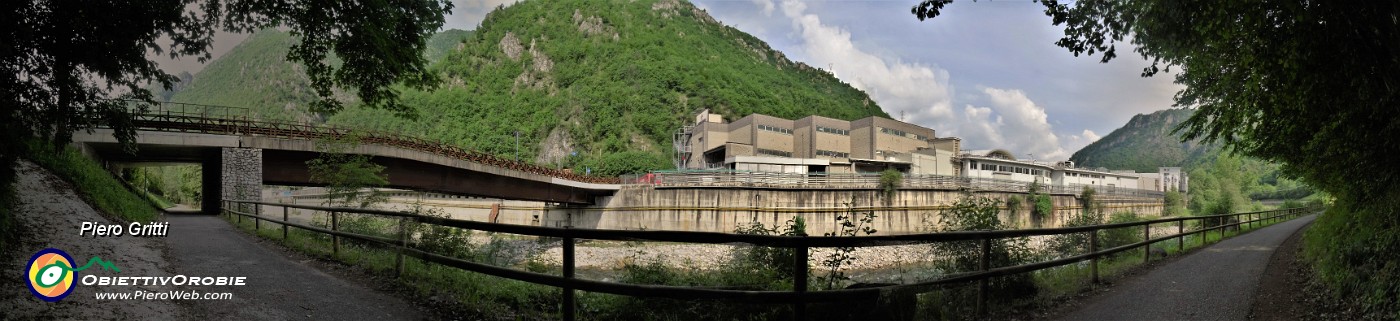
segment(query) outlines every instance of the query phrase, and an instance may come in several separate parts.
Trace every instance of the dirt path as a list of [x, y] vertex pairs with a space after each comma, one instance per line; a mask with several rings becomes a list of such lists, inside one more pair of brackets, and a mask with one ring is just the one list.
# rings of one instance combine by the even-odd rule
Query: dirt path
[[1089, 300], [1076, 310], [1059, 319], [1068, 320], [1244, 320], [1248, 317], [1260, 279], [1276, 248], [1299, 229], [1314, 220], [1316, 215], [1309, 215], [1225, 240], [1165, 265], [1160, 266], [1145, 274], [1125, 281]]
[[164, 291], [177, 290], [172, 286], [104, 286], [75, 284], [73, 292], [61, 301], [54, 303], [44, 302], [31, 295], [23, 272], [31, 256], [44, 248], [55, 248], [67, 252], [76, 261], [85, 262], [95, 255], [110, 261], [120, 269], [120, 274], [93, 268], [78, 275], [121, 276], [169, 276], [175, 271], [164, 255], [166, 250], [164, 240], [158, 238], [120, 237], [77, 237], [81, 222], [96, 222], [100, 224], [115, 224], [83, 201], [68, 183], [30, 162], [21, 160], [17, 167], [18, 179], [15, 186], [20, 204], [16, 210], [16, 221], [26, 236], [20, 245], [13, 249], [5, 249], [8, 258], [0, 263], [0, 271], [4, 271], [0, 281], [0, 314], [5, 319], [125, 319], [129, 320], [150, 319], [186, 319], [188, 314], [173, 301], [143, 300], [97, 300], [95, 293], [101, 292]]
[[215, 216], [185, 216], [173, 215], [169, 218], [171, 229], [168, 239], [172, 262], [179, 271], [189, 274], [247, 276], [249, 285], [232, 289], [234, 300], [200, 301], [191, 306], [191, 314], [202, 319], [225, 319], [236, 320], [259, 319], [300, 319], [349, 320], [353, 319], [396, 320], [423, 319], [423, 314], [419, 308], [395, 297], [329, 275], [309, 265], [310, 261], [293, 261], [272, 245], [256, 239], [252, 236], [235, 230], [230, 224]]
[[[16, 221], [24, 238], [15, 248], [2, 249], [5, 259], [0, 262], [0, 319], [113, 320], [289, 320], [293, 319], [340, 320], [408, 320], [425, 318], [419, 308], [402, 300], [324, 273], [303, 261], [290, 259], [283, 251], [238, 231], [218, 217], [167, 215], [159, 219], [170, 221], [168, 237], [81, 237], [77, 235], [81, 223], [120, 224], [104, 217], [75, 194], [72, 186], [33, 163], [21, 161], [18, 166]], [[57, 303], [43, 302], [29, 293], [25, 272], [27, 262], [33, 254], [44, 248], [55, 248], [65, 251], [82, 264], [95, 255], [112, 262], [121, 272], [92, 268], [78, 274], [99, 276], [166, 277], [180, 275], [195, 277], [247, 276], [246, 286], [143, 286], [129, 285], [107, 286], [76, 284], [72, 293]], [[233, 293], [229, 300], [96, 300], [96, 292], [131, 293], [138, 290], [148, 292], [187, 291]]]

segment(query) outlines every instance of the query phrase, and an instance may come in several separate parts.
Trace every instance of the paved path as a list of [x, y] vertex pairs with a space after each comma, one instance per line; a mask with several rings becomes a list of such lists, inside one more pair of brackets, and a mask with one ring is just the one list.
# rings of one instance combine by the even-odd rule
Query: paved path
[[1078, 309], [1060, 318], [1064, 320], [1243, 320], [1247, 319], [1259, 280], [1275, 249], [1298, 229], [1315, 219], [1315, 215], [1309, 215], [1231, 238], [1156, 268], [1144, 275], [1131, 278], [1112, 287], [1110, 291], [1091, 299]]
[[[418, 308], [399, 299], [326, 274], [304, 263], [288, 259], [281, 250], [234, 229], [232, 225], [215, 216], [197, 216], [169, 215], [170, 229], [167, 239], [170, 259], [178, 273], [193, 276], [246, 276], [248, 285], [232, 288], [233, 300], [190, 301], [193, 315], [202, 319], [259, 320], [313, 319], [318, 320], [400, 320], [424, 318]], [[210, 291], [225, 291], [221, 287]]]

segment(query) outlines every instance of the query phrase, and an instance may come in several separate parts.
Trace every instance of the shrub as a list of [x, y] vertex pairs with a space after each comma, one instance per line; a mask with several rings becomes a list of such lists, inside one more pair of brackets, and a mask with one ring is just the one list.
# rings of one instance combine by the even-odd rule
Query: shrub
[[[1060, 257], [1065, 257], [1087, 253], [1089, 248], [1087, 233], [1071, 233], [1067, 234], [1062, 234], [1051, 237], [1047, 247]], [[1092, 211], [1082, 211], [1067, 218], [1062, 227], [1078, 227], [1103, 224], [1103, 219], [1101, 213]]]
[[1014, 218], [1018, 215], [1021, 209], [1023, 201], [1022, 197], [1016, 196], [1009, 196], [1005, 201], [1005, 206], [1010, 216]]
[[[1142, 234], [1142, 227], [1129, 227], [1101, 230], [1100, 244], [1102, 248], [1109, 248], [1131, 244], [1143, 241]], [[1111, 224], [1137, 222], [1142, 220], [1140, 216], [1134, 212], [1127, 211], [1113, 213], [1109, 218], [1106, 224]]]
[[1164, 206], [1163, 211], [1163, 216], [1176, 216], [1185, 214], [1184, 197], [1179, 191], [1167, 191], [1163, 197]]
[[[997, 201], [989, 198], [965, 196], [940, 213], [939, 225], [930, 229], [939, 232], [992, 230], [1001, 230], [1011, 228], [998, 218], [999, 207]], [[934, 266], [947, 273], [976, 271], [980, 269], [981, 241], [934, 242], [930, 248], [939, 259]], [[972, 287], [950, 289], [924, 298], [925, 312], [929, 317], [944, 319], [963, 318], [973, 315], [969, 309], [976, 306], [976, 289]], [[1036, 257], [1024, 238], [1009, 238], [990, 241], [988, 263], [991, 268], [1029, 264]], [[1035, 296], [1038, 290], [1030, 274], [1024, 273], [990, 279], [988, 296], [992, 304], [1008, 302], [1021, 298]]]
[[893, 196], [901, 186], [903, 178], [903, 174], [897, 170], [891, 169], [887, 169], [880, 173], [878, 188], [880, 190], [882, 198], [887, 204], [892, 201]]

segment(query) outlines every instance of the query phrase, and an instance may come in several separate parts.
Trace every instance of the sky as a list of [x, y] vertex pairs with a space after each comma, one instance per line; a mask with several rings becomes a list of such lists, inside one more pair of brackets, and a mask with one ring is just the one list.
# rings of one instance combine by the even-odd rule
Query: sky
[[[887, 1], [707, 0], [691, 0], [721, 22], [758, 37], [793, 60], [832, 70], [838, 78], [868, 93], [893, 118], [934, 129], [938, 137], [961, 137], [964, 150], [1004, 148], [1021, 157], [1044, 160], [1066, 160], [1072, 153], [1126, 123], [1133, 115], [1171, 108], [1174, 94], [1182, 87], [1172, 83], [1172, 73], [1149, 78], [1140, 77], [1141, 69], [1149, 65], [1127, 43], [1118, 43], [1119, 57], [1104, 65], [1098, 55], [1077, 57], [1054, 44], [1063, 34], [1062, 27], [1052, 26], [1041, 4], [1030, 1], [961, 1], [946, 6], [939, 17], [921, 22], [909, 12], [917, 0]], [[474, 30], [490, 11], [515, 0], [453, 0], [456, 9], [446, 19], [445, 29]], [[217, 57], [243, 38], [238, 35], [221, 35], [211, 52]], [[197, 70], [200, 66], [191, 62], [166, 62], [176, 70]]]

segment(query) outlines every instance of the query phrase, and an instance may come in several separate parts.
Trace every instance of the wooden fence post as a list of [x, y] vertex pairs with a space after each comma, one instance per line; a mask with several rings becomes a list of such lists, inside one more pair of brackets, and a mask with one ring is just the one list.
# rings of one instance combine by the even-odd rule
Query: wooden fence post
[[[563, 277], [567, 279], [573, 279], [575, 272], [575, 239], [572, 237], [565, 237], [563, 241]], [[575, 293], [573, 288], [567, 286], [562, 288], [563, 292], [562, 309], [562, 319], [566, 321], [572, 321], [576, 319]]]
[[1088, 232], [1089, 234], [1089, 243], [1090, 253], [1094, 254], [1091, 258], [1091, 282], [1095, 284], [1099, 283], [1099, 274], [1098, 270], [1099, 258], [1096, 254], [1098, 253], [1098, 243], [1097, 230], [1092, 230]]
[[803, 245], [794, 248], [793, 283], [793, 291], [798, 294], [798, 302], [793, 303], [794, 320], [806, 320], [806, 304], [804, 300], [803, 294], [807, 292], [808, 284], [808, 272], [809, 247]]
[[284, 204], [283, 208], [282, 218], [283, 222], [282, 227], [282, 231], [284, 242], [288, 242], [288, 228], [287, 223], [289, 222], [288, 215], [288, 208]]
[[1184, 244], [1184, 224], [1185, 220], [1183, 219], [1178, 221], [1178, 246], [1179, 250], [1178, 253], [1182, 253], [1185, 251]]
[[[1151, 253], [1150, 250], [1152, 245], [1153, 244], [1149, 243], [1144, 246], [1144, 254], [1143, 263], [1145, 264], [1149, 262]], [[1144, 241], [1147, 241], [1151, 239], [1150, 234], [1150, 223], [1148, 224], [1144, 224], [1143, 234], [1144, 236]]]
[[[978, 317], [986, 315], [988, 290], [988, 279], [984, 277], [978, 281], [978, 295], [976, 307], [976, 313]], [[983, 272], [989, 270], [990, 264], [990, 238], [983, 238], [981, 241], [981, 254], [979, 258], [979, 270]]]
[[[332, 233], [332, 243], [333, 257], [339, 258], [338, 257], [340, 246], [340, 240], [338, 235]], [[331, 214], [331, 231], [338, 231], [338, 212], [332, 211]]]
[[254, 216], [253, 218], [255, 222], [254, 236], [258, 236], [260, 229], [260, 215], [262, 211], [262, 205], [255, 204], [254, 211]]
[[396, 264], [395, 270], [396, 276], [400, 277], [402, 276], [405, 264], [404, 255], [404, 251], [407, 245], [407, 238], [408, 234], [406, 228], [407, 217], [400, 217], [399, 224], [399, 245], [396, 257]]

